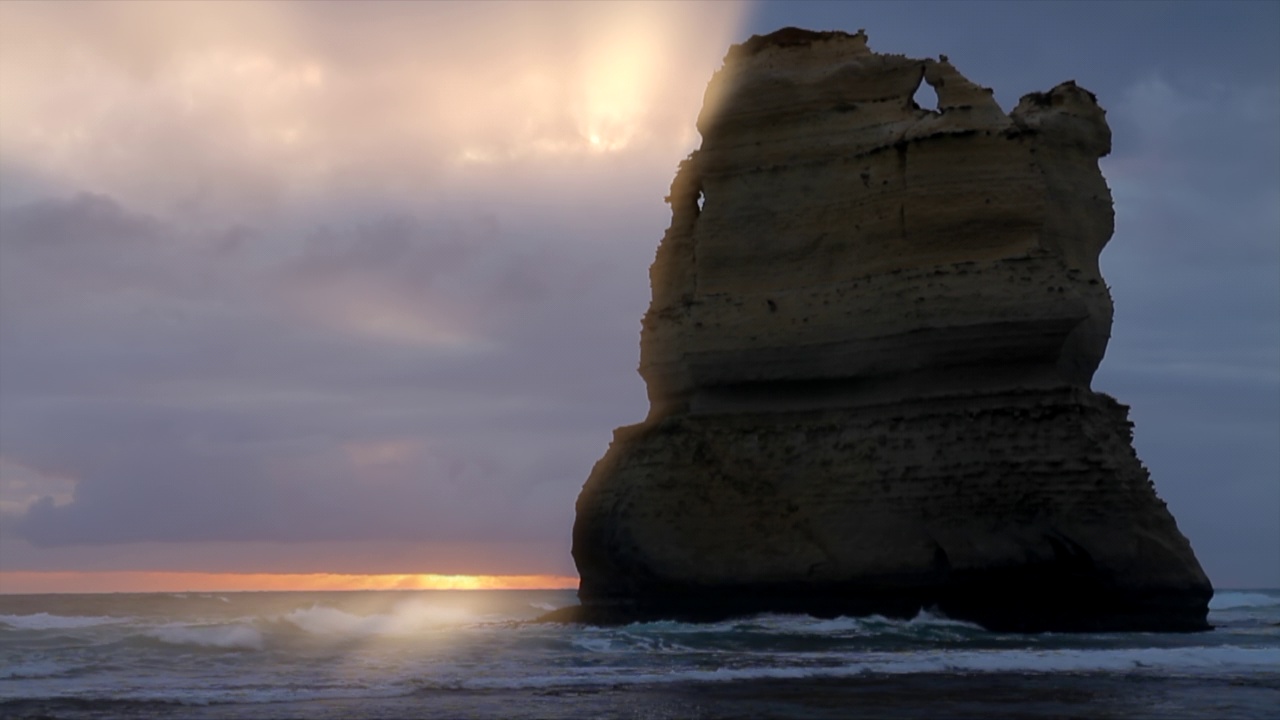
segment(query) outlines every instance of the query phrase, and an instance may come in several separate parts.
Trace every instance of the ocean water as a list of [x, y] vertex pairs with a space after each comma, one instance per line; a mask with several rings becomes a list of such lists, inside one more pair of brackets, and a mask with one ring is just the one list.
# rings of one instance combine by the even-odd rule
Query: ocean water
[[1211, 605], [1212, 632], [1192, 634], [1001, 634], [927, 613], [910, 620], [765, 615], [710, 624], [659, 622], [599, 628], [529, 622], [549, 610], [575, 603], [572, 591], [457, 591], [0, 596], [0, 718], [257, 718], [831, 718], [932, 717], [959, 718], [1280, 718], [1280, 591], [1219, 591]]

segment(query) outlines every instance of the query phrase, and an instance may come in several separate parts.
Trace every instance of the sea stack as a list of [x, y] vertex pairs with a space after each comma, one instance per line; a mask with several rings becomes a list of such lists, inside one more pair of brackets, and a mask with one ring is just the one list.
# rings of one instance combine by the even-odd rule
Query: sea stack
[[[1110, 130], [1094, 95], [1070, 82], [1024, 97], [1010, 113], [946, 61], [871, 52], [865, 34], [786, 29], [733, 46], [709, 84], [699, 124], [702, 146], [680, 164], [668, 198], [673, 216], [651, 269], [652, 303], [643, 319], [639, 370], [647, 384], [651, 411], [641, 424], [620, 428], [580, 493], [573, 539], [582, 606], [561, 616], [602, 623], [664, 618], [711, 619], [760, 612], [909, 617], [926, 608], [993, 629], [1018, 631], [1203, 630], [1212, 587], [1133, 449], [1127, 407], [1089, 387], [1110, 338], [1113, 305], [1097, 261], [1113, 230], [1112, 198], [1097, 162], [1110, 150]], [[923, 82], [937, 91], [937, 108], [921, 108], [913, 99]]]

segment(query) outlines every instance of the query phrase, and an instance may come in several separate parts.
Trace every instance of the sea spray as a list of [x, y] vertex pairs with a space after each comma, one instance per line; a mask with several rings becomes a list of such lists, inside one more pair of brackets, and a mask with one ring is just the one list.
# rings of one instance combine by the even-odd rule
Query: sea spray
[[1113, 714], [1127, 714], [1135, 686], [1162, 697], [1162, 717], [1224, 712], [1280, 700], [1280, 591], [1220, 592], [1211, 618], [1218, 629], [1200, 634], [998, 634], [927, 611], [910, 620], [766, 614], [711, 623], [653, 622], [601, 627], [532, 622], [548, 607], [572, 605], [572, 592], [477, 591], [371, 593], [236, 593], [225, 599], [164, 596], [0, 596], [0, 716], [163, 718], [379, 717], [624, 717], [637, 707], [669, 707], [652, 718], [687, 717], [691, 699], [726, 696], [720, 718], [742, 714], [736, 699], [786, 686], [806, 697], [866, 687], [860, 705], [900, 691], [899, 703], [922, 703], [926, 688], [989, 686], [993, 698], [1019, 698], [1019, 713], [1040, 707], [1058, 715], [1085, 714], [1051, 704], [1025, 688], [1058, 688], [1085, 698], [1114, 692]]

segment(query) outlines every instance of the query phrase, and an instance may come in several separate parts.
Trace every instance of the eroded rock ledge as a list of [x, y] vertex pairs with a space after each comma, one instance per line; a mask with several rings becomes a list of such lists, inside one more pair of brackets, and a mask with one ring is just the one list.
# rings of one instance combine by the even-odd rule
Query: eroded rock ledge
[[[1113, 229], [1112, 199], [1096, 162], [1110, 149], [1110, 132], [1094, 96], [1071, 82], [1025, 97], [1010, 114], [946, 61], [873, 53], [864, 34], [787, 29], [734, 46], [711, 81], [698, 126], [704, 142], [680, 167], [669, 196], [673, 217], [651, 270], [653, 300], [643, 322], [640, 368], [652, 406], [644, 423], [620, 429], [578, 498], [573, 552], [581, 577], [580, 606], [557, 617], [607, 623], [666, 617], [708, 619], [765, 611], [909, 616], [926, 606], [994, 628], [1021, 630], [1203, 630], [1212, 588], [1133, 450], [1126, 407], [1088, 388], [1109, 339], [1113, 306], [1097, 260]], [[935, 88], [939, 107], [922, 109], [912, 99], [923, 82]]]

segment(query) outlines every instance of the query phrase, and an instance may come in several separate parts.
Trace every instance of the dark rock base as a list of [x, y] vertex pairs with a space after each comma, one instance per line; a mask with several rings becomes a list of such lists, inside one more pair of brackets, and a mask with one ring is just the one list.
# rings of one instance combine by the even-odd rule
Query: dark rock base
[[997, 631], [1204, 631], [1212, 588], [1133, 450], [1126, 408], [1105, 396], [1076, 388], [953, 396], [861, 407], [793, 412], [669, 417], [619, 431], [579, 498], [574, 544], [583, 607], [556, 617], [603, 624], [660, 619], [713, 620], [765, 612], [909, 618], [926, 608]]
[[1060, 578], [1053, 582], [1035, 581], [1035, 571], [975, 573], [946, 586], [914, 589], [875, 589], [864, 585], [820, 588], [805, 585], [743, 587], [719, 589], [671, 589], [660, 597], [627, 602], [577, 605], [556, 610], [539, 617], [540, 622], [580, 623], [605, 626], [654, 621], [712, 622], [764, 613], [805, 614], [822, 618], [877, 615], [897, 619], [910, 619], [923, 610], [940, 613], [950, 618], [972, 622], [994, 632], [1199, 632], [1213, 629], [1207, 620], [1207, 596], [1202, 592], [1136, 594], [1105, 591], [1084, 578]]

